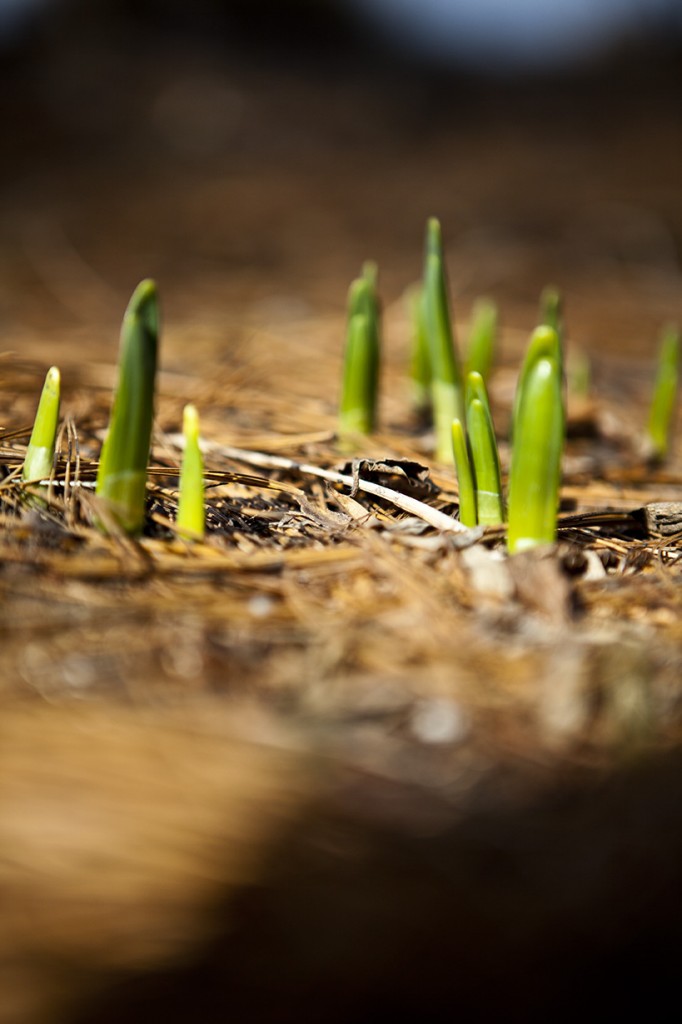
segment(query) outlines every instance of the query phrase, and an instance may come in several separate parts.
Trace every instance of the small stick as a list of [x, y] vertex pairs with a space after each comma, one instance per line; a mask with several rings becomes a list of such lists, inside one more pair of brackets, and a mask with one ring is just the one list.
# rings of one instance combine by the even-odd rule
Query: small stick
[[[483, 534], [483, 530], [467, 528], [460, 522], [440, 511], [412, 497], [371, 481], [360, 479], [354, 480], [353, 476], [294, 461], [285, 457], [220, 445], [214, 442], [201, 441], [205, 451], [261, 468], [285, 470], [319, 478], [347, 487], [351, 490], [356, 489], [388, 501], [403, 511], [423, 520], [436, 529], [444, 532], [466, 534], [469, 541], [474, 544]], [[168, 437], [172, 443], [179, 444], [181, 439], [180, 435], [175, 434]]]

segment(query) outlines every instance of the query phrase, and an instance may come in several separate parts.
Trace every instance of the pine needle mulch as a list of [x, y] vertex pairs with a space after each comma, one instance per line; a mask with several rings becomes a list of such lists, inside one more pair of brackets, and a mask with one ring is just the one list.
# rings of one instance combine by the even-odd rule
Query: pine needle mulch
[[[682, 704], [682, 532], [675, 529], [681, 480], [675, 460], [656, 470], [643, 461], [632, 426], [642, 411], [600, 401], [572, 412], [557, 548], [507, 559], [502, 531], [443, 530], [457, 505], [454, 475], [430, 460], [429, 438], [410, 421], [402, 338], [386, 367], [382, 434], [355, 453], [339, 453], [334, 438], [339, 325], [302, 323], [285, 336], [214, 337], [196, 366], [187, 354], [193, 330], [177, 330], [164, 344], [145, 536], [139, 541], [99, 535], [89, 524], [92, 489], [114, 369], [80, 362], [63, 344], [64, 426], [51, 491], [24, 495], [16, 481], [44, 368], [39, 350], [2, 359], [0, 577], [1, 601], [0, 827], [6, 859], [0, 878], [8, 909], [0, 941], [11, 953], [4, 1020], [71, 1020], [74, 1005], [95, 1007], [81, 1019], [134, 1018], [147, 998], [171, 1020], [205, 1003], [204, 1020], [230, 1012], [242, 1020], [299, 1019], [313, 978], [329, 1020], [358, 1019], [359, 1006], [423, 1009], [430, 1020], [457, 989], [463, 1010], [502, 1013], [505, 992], [516, 991], [519, 1008], [571, 1006], [566, 979], [570, 957], [594, 968], [629, 949], [637, 930], [666, 935], [677, 917], [666, 897], [675, 877], [680, 832], [670, 826]], [[199, 406], [206, 443], [208, 533], [202, 545], [186, 544], [175, 535], [181, 408], [190, 399]], [[513, 339], [491, 386], [496, 415], [504, 425], [516, 352]], [[412, 928], [424, 927], [419, 979], [395, 966], [412, 950]], [[367, 928], [376, 937], [379, 959], [361, 956]], [[149, 993], [118, 986], [129, 977], [151, 978]], [[446, 968], [455, 938], [463, 966], [455, 978]], [[202, 981], [186, 966], [208, 949]], [[639, 852], [611, 871], [636, 834]], [[633, 892], [657, 890], [631, 915]], [[610, 922], [584, 942], [595, 913]]]

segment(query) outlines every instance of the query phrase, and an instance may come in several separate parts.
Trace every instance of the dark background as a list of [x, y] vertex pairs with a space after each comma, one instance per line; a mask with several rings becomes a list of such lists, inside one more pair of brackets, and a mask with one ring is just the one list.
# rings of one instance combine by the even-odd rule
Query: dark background
[[169, 316], [184, 320], [214, 314], [274, 326], [291, 316], [341, 315], [348, 282], [364, 258], [378, 259], [389, 304], [418, 275], [424, 218], [434, 213], [443, 220], [457, 317], [465, 320], [474, 296], [489, 292], [501, 300], [508, 324], [531, 327], [539, 290], [551, 280], [565, 290], [572, 333], [585, 345], [648, 352], [661, 321], [680, 316], [680, 239], [682, 231], [680, 37], [662, 19], [650, 32], [620, 37], [585, 60], [525, 75], [522, 68], [491, 76], [394, 47], [346, 4], [305, 2], [143, 2], [63, 0], [41, 8], [5, 39], [0, 74], [0, 111], [5, 131], [0, 176], [0, 326], [23, 337], [81, 323], [109, 333], [138, 278], [158, 277]]

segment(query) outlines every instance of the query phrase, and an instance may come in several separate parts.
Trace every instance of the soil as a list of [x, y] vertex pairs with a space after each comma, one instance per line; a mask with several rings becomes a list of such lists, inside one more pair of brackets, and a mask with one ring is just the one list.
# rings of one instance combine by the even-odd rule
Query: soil
[[[11, 480], [2, 486], [0, 694], [0, 969], [3, 1023], [129, 1020], [349, 1021], [574, 1019], [578, 1013], [654, 1012], [674, 990], [680, 939], [682, 634], [681, 543], [638, 509], [682, 499], [682, 450], [677, 439], [664, 466], [648, 463], [640, 446], [660, 326], [682, 318], [679, 77], [667, 64], [523, 86], [434, 79], [367, 63], [278, 69], [182, 51], [130, 61], [77, 41], [6, 70], [15, 159], [3, 167], [0, 297], [2, 462], [7, 471], [20, 464], [42, 377], [53, 362], [63, 371], [65, 429], [57, 477], [91, 480], [108, 414], [121, 309], [140, 277], [155, 276], [163, 299], [164, 326], [147, 533], [139, 542], [101, 537], [87, 525], [87, 487], [28, 512]], [[503, 331], [491, 392], [496, 420], [505, 437], [517, 367], [545, 284], [555, 282], [564, 293], [569, 350], [590, 356], [591, 396], [571, 401], [559, 541], [553, 549], [507, 559], [499, 533], [471, 545], [316, 472], [352, 472], [334, 437], [346, 290], [365, 258], [378, 260], [385, 308], [385, 351], [380, 432], [352, 455], [367, 460], [413, 460], [429, 469], [424, 504], [452, 515], [457, 495], [453, 471], [434, 462], [430, 436], [414, 421], [407, 375], [409, 333], [403, 291], [420, 273], [423, 220], [435, 212], [443, 223], [460, 342], [476, 295], [492, 294], [502, 306]], [[187, 400], [197, 403], [207, 447], [209, 534], [201, 547], [173, 535], [181, 412]], [[384, 471], [380, 480], [414, 494], [419, 482]]]

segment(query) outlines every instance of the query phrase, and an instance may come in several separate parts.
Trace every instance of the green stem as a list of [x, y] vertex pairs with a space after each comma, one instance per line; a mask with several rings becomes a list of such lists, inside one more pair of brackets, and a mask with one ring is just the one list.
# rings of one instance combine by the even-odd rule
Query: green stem
[[135, 289], [124, 316], [121, 333], [118, 378], [108, 431], [102, 448], [95, 492], [106, 510], [100, 525], [106, 530], [105, 519], [111, 518], [118, 527], [132, 536], [141, 533], [144, 523], [147, 467], [150, 449], [153, 418], [159, 323], [157, 288], [151, 280], [145, 280]]
[[424, 289], [425, 321], [432, 373], [432, 391], [436, 440], [436, 458], [442, 462], [453, 462], [451, 426], [453, 419], [465, 420], [461, 372], [455, 346], [449, 306], [439, 221], [432, 219], [427, 224]]

